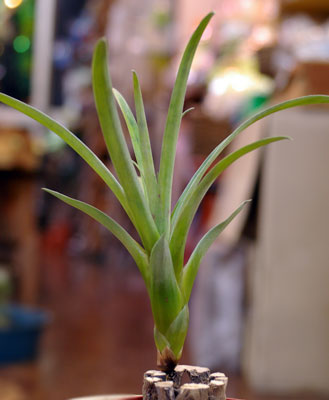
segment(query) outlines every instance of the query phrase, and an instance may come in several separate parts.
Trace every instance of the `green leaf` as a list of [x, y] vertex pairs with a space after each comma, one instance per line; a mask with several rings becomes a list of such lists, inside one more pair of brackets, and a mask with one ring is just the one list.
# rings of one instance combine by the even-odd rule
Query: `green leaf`
[[164, 235], [162, 235], [152, 250], [150, 258], [150, 272], [151, 276], [150, 295], [152, 310], [153, 315], [157, 329], [163, 334], [165, 334], [171, 324], [177, 316], [182, 308], [183, 304], [183, 300], [181, 292], [176, 280], [168, 243]]
[[187, 109], [182, 113], [182, 118], [187, 114], [195, 109], [195, 107], [191, 107]]
[[120, 108], [126, 122], [127, 127], [130, 135], [132, 144], [136, 158], [137, 162], [132, 160], [133, 165], [136, 167], [140, 174], [139, 180], [141, 181], [145, 196], [147, 196], [147, 189], [144, 175], [143, 166], [142, 156], [140, 142], [139, 133], [139, 129], [137, 123], [133, 114], [129, 107], [128, 103], [126, 101], [119, 91], [113, 88], [113, 93]]
[[53, 132], [63, 140], [95, 171], [109, 187], [115, 195], [127, 213], [127, 214], [131, 216], [123, 189], [119, 183], [113, 175], [95, 154], [79, 139], [69, 130], [61, 124], [57, 122], [39, 110], [31, 106], [0, 92], [0, 101], [5, 104], [21, 112], [39, 123]]
[[188, 329], [189, 321], [189, 314], [188, 305], [186, 304], [172, 323], [167, 331], [165, 335], [166, 340], [168, 341], [170, 350], [173, 352], [178, 360], [181, 356], [183, 347], [186, 337]]
[[250, 200], [247, 200], [240, 205], [227, 219], [215, 226], [206, 233], [199, 242], [192, 253], [187, 263], [183, 269], [182, 287], [184, 295], [187, 301], [189, 300], [194, 282], [202, 259], [209, 248], [217, 238], [220, 234], [229, 224], [242, 210], [246, 204], [250, 202]]
[[203, 19], [193, 34], [187, 45], [182, 58], [171, 97], [163, 139], [159, 173], [159, 182], [160, 200], [157, 212], [157, 220], [160, 233], [165, 233], [169, 238], [171, 205], [172, 185], [175, 157], [177, 140], [181, 122], [185, 95], [186, 91], [187, 81], [192, 62], [199, 42], [203, 33], [214, 13], [210, 13]]
[[329, 103], [329, 96], [319, 95], [311, 95], [289, 100], [267, 108], [257, 113], [249, 118], [241, 124], [224, 140], [211, 152], [196, 172], [186, 187], [176, 204], [172, 214], [172, 226], [175, 224], [181, 213], [185, 203], [206, 172], [212, 164], [225, 148], [231, 143], [234, 138], [255, 122], [269, 115], [285, 109], [313, 104]]
[[140, 271], [147, 286], [149, 285], [148, 266], [148, 258], [144, 250], [119, 224], [106, 214], [100, 210], [84, 202], [74, 199], [50, 189], [43, 188], [44, 191], [54, 196], [69, 205], [83, 212], [91, 217], [110, 231], [113, 235], [119, 239], [129, 252], [135, 261]]
[[181, 213], [174, 226], [170, 240], [170, 249], [177, 279], [179, 279], [183, 266], [184, 251], [187, 235], [195, 214], [203, 198], [212, 184], [225, 169], [235, 161], [244, 155], [258, 148], [277, 141], [288, 139], [287, 137], [274, 137], [260, 140], [243, 147], [230, 154], [216, 164], [205, 176], [199, 184], [185, 203]]
[[159, 236], [155, 223], [153, 219], [142, 189], [138, 181], [137, 174], [133, 165], [124, 136], [116, 108], [112, 90], [112, 86], [107, 63], [108, 57], [107, 44], [104, 38], [97, 42], [93, 58], [93, 65], [92, 69], [94, 96], [99, 119], [106, 144], [116, 171], [127, 198], [128, 205], [132, 212], [136, 226], [146, 250], [150, 252], [155, 242], [158, 240]]
[[137, 75], [135, 71], [133, 71], [133, 76], [134, 94], [136, 113], [139, 132], [140, 145], [141, 151], [141, 162], [143, 173], [144, 180], [144, 184], [146, 188], [148, 199], [152, 214], [155, 216], [155, 209], [158, 202], [158, 186], [156, 177], [155, 173], [153, 157], [152, 152], [146, 118], [145, 113], [143, 100], [140, 86], [139, 81]]
[[143, 169], [142, 168], [142, 158], [140, 145], [139, 132], [138, 126], [134, 116], [128, 104], [120, 92], [113, 87], [113, 92], [117, 102], [120, 108], [128, 129], [131, 139], [132, 144], [136, 158], [139, 170], [142, 174]]
[[170, 345], [165, 336], [158, 330], [156, 326], [154, 326], [154, 338], [157, 349], [161, 352], [160, 353], [167, 347], [168, 348], [170, 348]]

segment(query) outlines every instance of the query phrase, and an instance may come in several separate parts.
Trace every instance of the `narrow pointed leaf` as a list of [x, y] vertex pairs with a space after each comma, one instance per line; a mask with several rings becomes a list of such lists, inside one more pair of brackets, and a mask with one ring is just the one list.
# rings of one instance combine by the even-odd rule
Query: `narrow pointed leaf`
[[120, 108], [125, 120], [131, 139], [132, 144], [136, 158], [136, 162], [132, 160], [132, 162], [140, 173], [140, 180], [142, 181], [142, 185], [145, 196], [147, 197], [147, 189], [144, 175], [143, 166], [142, 156], [140, 142], [139, 133], [139, 129], [137, 123], [133, 114], [128, 104], [124, 98], [119, 91], [113, 88], [113, 93]]
[[157, 348], [160, 352], [160, 353], [166, 348], [170, 348], [170, 345], [168, 341], [164, 335], [158, 330], [156, 326], [154, 326], [154, 340]]
[[188, 329], [189, 323], [189, 312], [188, 305], [186, 304], [172, 323], [166, 333], [165, 336], [170, 346], [170, 349], [174, 354], [177, 360], [181, 357], [183, 347], [186, 337]]
[[127, 144], [125, 140], [115, 104], [108, 67], [108, 57], [107, 44], [105, 40], [101, 38], [96, 45], [93, 58], [93, 66], [92, 70], [94, 95], [97, 111], [105, 141], [118, 176], [125, 193], [129, 207], [131, 210], [139, 233], [142, 241], [149, 253], [159, 236], [157, 229], [141, 187], [138, 181], [137, 175], [130, 156]]
[[141, 152], [138, 126], [134, 116], [128, 104], [122, 95], [119, 91], [113, 88], [113, 92], [117, 102], [121, 110], [122, 114], [124, 118], [130, 135], [132, 144], [136, 158], [138, 166], [139, 171], [142, 171], [142, 159]]
[[165, 233], [168, 238], [169, 236], [171, 207], [172, 185], [177, 140], [181, 122], [188, 77], [189, 73], [196, 49], [203, 33], [214, 13], [210, 13], [203, 19], [193, 34], [187, 45], [182, 58], [171, 97], [163, 139], [159, 173], [159, 181], [160, 201], [157, 213], [157, 220], [160, 233]]
[[170, 241], [170, 249], [175, 270], [176, 277], [180, 276], [183, 266], [184, 251], [187, 235], [195, 214], [203, 198], [212, 184], [225, 169], [235, 161], [244, 155], [258, 148], [277, 141], [288, 139], [287, 137], [273, 137], [260, 140], [243, 147], [230, 154], [216, 164], [205, 176], [190, 196], [174, 226]]
[[158, 330], [164, 335], [173, 321], [177, 316], [182, 308], [183, 304], [183, 300], [181, 292], [176, 280], [168, 243], [165, 237], [162, 235], [152, 250], [150, 258], [150, 265], [151, 283], [150, 296], [153, 316]]
[[133, 164], [140, 173], [141, 175], [142, 173], [142, 172], [138, 164], [138, 163], [133, 160], [132, 161]]
[[195, 109], [195, 107], [191, 107], [187, 109], [182, 113], [182, 118], [187, 114]]
[[176, 221], [178, 219], [184, 205], [188, 198], [199, 183], [205, 173], [216, 159], [222, 152], [233, 140], [233, 139], [251, 125], [261, 119], [269, 115], [277, 112], [283, 110], [299, 106], [303, 106], [313, 104], [329, 103], [329, 96], [321, 95], [311, 95], [297, 98], [283, 102], [267, 108], [257, 113], [249, 118], [241, 124], [224, 140], [211, 152], [196, 172], [186, 187], [176, 204], [172, 214], [172, 226]]
[[153, 157], [152, 152], [146, 118], [141, 90], [139, 82], [137, 75], [135, 71], [133, 71], [133, 76], [134, 94], [136, 113], [139, 132], [139, 136], [141, 152], [141, 162], [143, 173], [144, 181], [144, 185], [146, 188], [148, 199], [152, 214], [155, 215], [155, 208], [158, 202], [158, 188], [157, 181], [155, 173]]
[[19, 111], [38, 122], [46, 128], [50, 130], [58, 136], [78, 154], [101, 178], [109, 187], [118, 199], [128, 214], [129, 214], [124, 192], [121, 186], [114, 176], [96, 155], [79, 139], [69, 130], [65, 127], [39, 110], [31, 106], [0, 92], [0, 101], [5, 104]]
[[190, 297], [194, 282], [202, 259], [209, 248], [214, 242], [220, 234], [229, 224], [242, 210], [246, 204], [250, 202], [250, 200], [242, 203], [228, 218], [211, 229], [204, 235], [195, 248], [183, 270], [182, 287], [184, 295], [187, 302]]
[[106, 214], [100, 210], [84, 202], [74, 199], [55, 191], [44, 188], [43, 190], [59, 199], [65, 203], [87, 214], [106, 228], [115, 236], [119, 239], [129, 252], [135, 261], [139, 268], [144, 280], [148, 284], [148, 280], [149, 280], [147, 268], [148, 261], [147, 256], [144, 250], [119, 224]]

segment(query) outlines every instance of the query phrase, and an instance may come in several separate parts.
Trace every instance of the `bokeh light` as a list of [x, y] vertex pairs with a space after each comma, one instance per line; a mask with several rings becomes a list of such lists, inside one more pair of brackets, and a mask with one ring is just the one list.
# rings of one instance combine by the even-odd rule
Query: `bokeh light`
[[31, 44], [30, 39], [26, 36], [22, 35], [15, 37], [13, 44], [14, 50], [19, 53], [23, 53], [30, 49]]
[[22, 2], [24, 0], [4, 0], [4, 4], [9, 8], [15, 8], [19, 6]]

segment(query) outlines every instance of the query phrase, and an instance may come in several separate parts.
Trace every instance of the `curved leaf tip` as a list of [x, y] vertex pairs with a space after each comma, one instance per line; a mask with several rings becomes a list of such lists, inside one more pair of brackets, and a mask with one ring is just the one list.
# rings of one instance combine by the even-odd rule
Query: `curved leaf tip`
[[108, 42], [106, 37], [104, 36], [100, 38], [99, 38], [96, 43], [96, 47], [101, 46], [105, 46], [107, 49], [108, 45]]

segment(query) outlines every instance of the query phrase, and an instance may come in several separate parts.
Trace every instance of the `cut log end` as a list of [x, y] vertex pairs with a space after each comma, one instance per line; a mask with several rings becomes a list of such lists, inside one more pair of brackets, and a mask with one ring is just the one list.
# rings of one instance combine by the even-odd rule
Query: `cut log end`
[[178, 400], [208, 400], [209, 386], [209, 385], [197, 383], [188, 383], [181, 386], [179, 393], [176, 398]]
[[155, 384], [162, 381], [161, 378], [153, 377], [146, 377], [144, 379], [142, 391], [144, 400], [157, 400], [157, 393], [156, 389]]
[[223, 373], [219, 372], [215, 372], [215, 373], [210, 374], [209, 379], [210, 381], [218, 379], [224, 378], [227, 376]]
[[209, 384], [209, 400], [226, 400], [226, 390], [225, 383], [224, 381], [216, 380], [211, 380]]
[[181, 385], [184, 375], [186, 373], [191, 383], [199, 383], [208, 384], [210, 374], [210, 370], [207, 368], [197, 366], [183, 365], [177, 365], [174, 371], [171, 373], [170, 378], [173, 380], [175, 389], [178, 389]]
[[155, 385], [156, 390], [157, 394], [157, 399], [160, 400], [175, 400], [175, 395], [174, 391], [173, 382], [169, 381], [163, 381], [161, 382], [157, 382]]
[[163, 381], [167, 380], [166, 379], [166, 373], [162, 371], [156, 370], [149, 370], [144, 373], [144, 378], [152, 377], [159, 378]]

